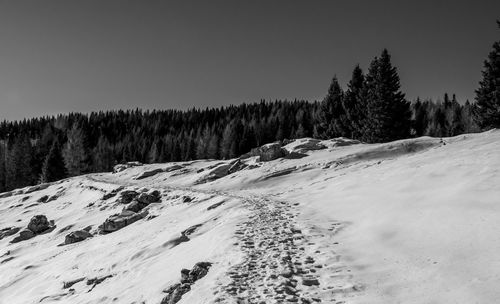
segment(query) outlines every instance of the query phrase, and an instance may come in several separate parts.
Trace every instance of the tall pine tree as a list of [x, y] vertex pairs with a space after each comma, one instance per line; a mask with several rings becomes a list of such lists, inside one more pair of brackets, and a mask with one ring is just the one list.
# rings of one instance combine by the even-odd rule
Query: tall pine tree
[[387, 50], [384, 49], [380, 58], [375, 58], [371, 64], [366, 78], [367, 116], [363, 138], [366, 142], [385, 142], [410, 137], [411, 118], [410, 103], [405, 100], [405, 96], [400, 90], [400, 80], [396, 68], [391, 65], [391, 58]]
[[[478, 114], [477, 116], [479, 125], [484, 129], [495, 128], [500, 128], [500, 41], [496, 41], [493, 45], [493, 48], [484, 63], [484, 68], [482, 72], [482, 79], [479, 87], [476, 91], [477, 110]], [[497, 22], [500, 28], [500, 21]]]
[[63, 155], [65, 163], [69, 176], [75, 176], [80, 175], [87, 172], [88, 166], [88, 155], [85, 144], [85, 136], [82, 129], [79, 128], [75, 122], [69, 131], [67, 135], [67, 141], [63, 151]]
[[358, 65], [353, 69], [352, 77], [348, 84], [348, 89], [346, 92], [344, 100], [344, 108], [346, 113], [348, 134], [347, 137], [354, 139], [360, 139], [363, 132], [363, 125], [366, 115], [366, 108], [365, 99], [363, 95], [363, 91], [365, 78], [362, 70]]
[[62, 156], [60, 145], [57, 139], [53, 143], [51, 148], [47, 156], [44, 161], [42, 166], [42, 170], [40, 178], [40, 182], [44, 183], [56, 181], [67, 177], [66, 166], [65, 168], [64, 160]]
[[327, 95], [322, 102], [320, 108], [320, 135], [324, 138], [331, 138], [345, 135], [346, 131], [346, 127], [344, 125], [344, 120], [345, 112], [343, 106], [344, 93], [340, 85], [336, 76], [334, 76], [328, 90]]

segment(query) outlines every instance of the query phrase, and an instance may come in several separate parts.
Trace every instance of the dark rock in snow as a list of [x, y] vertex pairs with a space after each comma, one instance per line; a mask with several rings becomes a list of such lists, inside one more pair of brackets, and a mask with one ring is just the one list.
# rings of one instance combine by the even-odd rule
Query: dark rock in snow
[[175, 284], [168, 289], [170, 290], [171, 288], [171, 291], [167, 293], [167, 295], [161, 302], [161, 304], [174, 304], [180, 301], [180, 300], [183, 295], [191, 290], [191, 288], [190, 284]]
[[202, 278], [207, 275], [208, 271], [212, 264], [213, 263], [207, 262], [198, 262], [189, 273], [189, 277], [192, 282], [194, 282]]
[[133, 190], [125, 190], [120, 193], [120, 197], [118, 200], [119, 203], [124, 204], [128, 204], [135, 198], [139, 195], [139, 193]]
[[16, 234], [22, 228], [16, 227], [9, 227], [0, 230], [0, 240], [8, 236], [10, 236]]
[[65, 237], [65, 244], [70, 244], [80, 242], [90, 237], [92, 237], [92, 234], [84, 230], [78, 230], [72, 232]]
[[64, 282], [63, 283], [63, 289], [66, 289], [71, 287], [75, 284], [84, 280], [86, 278], [84, 277], [80, 277], [82, 278], [78, 278], [70, 281]]
[[208, 207], [207, 206], [207, 211], [214, 209], [222, 205], [223, 203], [224, 205], [224, 201], [222, 202], [216, 203]]
[[188, 203], [192, 201], [194, 201], [192, 200], [194, 199], [189, 196], [184, 196], [182, 197], [183, 203]]
[[119, 191], [123, 190], [123, 187], [119, 187], [115, 189], [110, 192], [103, 195], [102, 200], [106, 200], [115, 196], [116, 196], [116, 195]]
[[110, 233], [116, 231], [125, 227], [145, 217], [148, 213], [145, 211], [138, 213], [129, 210], [125, 210], [121, 212], [123, 213], [113, 215], [106, 219], [104, 223], [100, 227], [103, 233]]
[[46, 203], [48, 201], [49, 197], [48, 195], [45, 195], [41, 197], [37, 200], [37, 202], [42, 203]]
[[194, 265], [193, 270], [183, 269], [181, 271], [181, 279], [179, 283], [172, 285], [162, 292], [168, 294], [162, 299], [161, 304], [174, 304], [180, 301], [180, 300], [183, 295], [191, 290], [191, 285], [206, 275], [212, 263], [206, 262], [200, 262]]
[[142, 193], [137, 197], [137, 201], [148, 205], [152, 203], [154, 203], [160, 200], [160, 192], [156, 190], [146, 193]]
[[279, 142], [274, 142], [276, 143], [272, 143], [261, 146], [253, 149], [248, 153], [242, 156], [241, 158], [246, 158], [255, 156], [259, 156], [259, 161], [271, 161], [285, 156], [289, 153], [286, 149], [282, 148], [282, 144]]
[[146, 171], [141, 174], [134, 179], [138, 180], [144, 179], [155, 175], [156, 175], [160, 173], [165, 172], [164, 169], [160, 168], [152, 170], [149, 171]]
[[29, 229], [24, 229], [20, 231], [19, 236], [15, 237], [11, 242], [11, 243], [15, 243], [33, 238], [34, 236], [35, 238], [35, 233]]
[[28, 229], [32, 231], [33, 233], [38, 234], [39, 234], [49, 229], [51, 225], [50, 224], [45, 215], [35, 215], [30, 221], [28, 225]]
[[133, 202], [128, 205], [128, 206], [123, 209], [126, 210], [134, 212], [138, 212], [145, 208], [148, 204], [147, 204], [134, 200]]

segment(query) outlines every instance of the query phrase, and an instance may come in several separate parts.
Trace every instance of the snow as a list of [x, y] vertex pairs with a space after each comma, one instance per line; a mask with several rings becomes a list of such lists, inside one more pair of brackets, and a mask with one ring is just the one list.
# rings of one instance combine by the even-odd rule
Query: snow
[[[305, 298], [320, 298], [323, 303], [471, 303], [495, 303], [500, 296], [500, 237], [500, 130], [441, 139], [425, 137], [382, 144], [364, 144], [346, 139], [334, 139], [319, 142], [325, 149], [303, 150], [304, 144], [319, 144], [311, 139], [299, 139], [284, 147], [290, 151], [299, 150], [309, 156], [298, 159], [279, 159], [268, 162], [258, 162], [255, 157], [243, 161], [251, 166], [211, 182], [201, 183], [214, 167], [232, 162], [212, 160], [138, 166], [116, 173], [93, 174], [69, 179], [27, 194], [25, 189], [0, 199], [0, 229], [8, 227], [26, 227], [31, 217], [43, 213], [58, 226], [54, 231], [16, 244], [9, 244], [14, 235], [0, 240], [0, 303], [160, 303], [164, 295], [161, 291], [179, 281], [181, 268], [192, 268], [197, 261], [213, 262], [207, 276], [197, 281], [178, 303], [236, 303], [236, 298], [227, 294], [225, 287], [234, 281], [229, 273], [243, 271], [250, 259], [265, 271], [249, 271], [254, 278], [239, 296], [255, 299], [266, 296], [264, 289], [276, 288], [282, 278], [273, 279], [269, 265], [278, 260], [272, 252], [285, 252], [307, 272], [319, 280], [320, 286], [302, 286], [299, 273], [293, 276], [298, 280], [297, 294]], [[163, 200], [147, 207], [150, 216], [113, 233], [95, 236], [83, 242], [62, 246], [66, 233], [92, 225], [92, 233], [108, 216], [121, 211], [123, 205], [116, 203], [116, 197], [103, 201], [101, 196], [121, 186], [130, 189], [159, 189]], [[182, 231], [195, 224], [203, 224], [187, 241], [172, 248], [170, 241], [178, 237]], [[245, 247], [243, 239], [260, 243], [275, 240], [281, 247]], [[114, 275], [90, 290], [85, 280], [105, 275]], [[293, 227], [302, 231], [291, 246], [284, 245]], [[82, 277], [87, 279], [72, 286], [73, 292], [63, 289], [63, 283]], [[60, 197], [47, 203], [36, 203], [40, 197], [58, 193]], [[151, 177], [136, 180], [142, 173], [157, 169], [164, 169]], [[306, 268], [305, 257], [313, 257], [316, 268]], [[193, 202], [183, 202], [183, 195], [194, 198]], [[273, 297], [264, 299], [266, 303], [273, 303]], [[219, 207], [206, 209], [221, 202]]]

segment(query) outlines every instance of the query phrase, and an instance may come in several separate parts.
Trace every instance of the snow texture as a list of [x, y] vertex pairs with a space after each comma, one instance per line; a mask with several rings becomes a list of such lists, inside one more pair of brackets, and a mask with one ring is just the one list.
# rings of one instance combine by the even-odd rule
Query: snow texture
[[[500, 297], [500, 153], [500, 130], [440, 139], [426, 137], [381, 144], [365, 144], [343, 138], [321, 141], [306, 138], [293, 141], [283, 147], [291, 154], [300, 153], [301, 157], [285, 157], [261, 163], [256, 155], [239, 161], [197, 161], [177, 163], [127, 166], [113, 173], [86, 175], [36, 187], [21, 189], [0, 195], [0, 303], [161, 303], [167, 294], [165, 290], [184, 280], [188, 272], [199, 262], [211, 263], [207, 273], [192, 281], [178, 303], [420, 303], [496, 303]], [[153, 193], [159, 191], [160, 200], [142, 203], [139, 216], [119, 230], [105, 234], [99, 226], [109, 218], [134, 215], [132, 211], [122, 211], [143, 193]], [[11, 243], [36, 215], [44, 215], [54, 223], [51, 229], [16, 243]], [[71, 233], [75, 237], [65, 244], [65, 238]]]

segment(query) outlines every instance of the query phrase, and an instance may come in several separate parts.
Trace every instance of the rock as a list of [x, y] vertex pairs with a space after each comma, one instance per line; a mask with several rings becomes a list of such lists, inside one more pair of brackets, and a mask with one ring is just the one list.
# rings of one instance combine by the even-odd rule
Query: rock
[[41, 197], [37, 200], [37, 202], [42, 203], [46, 203], [48, 201], [49, 197], [48, 195], [45, 195]]
[[125, 190], [120, 193], [120, 198], [119, 196], [118, 202], [122, 204], [128, 204], [135, 198], [139, 195], [139, 193], [133, 190]]
[[181, 236], [182, 235], [188, 236], [195, 232], [198, 228], [202, 226], [202, 224], [198, 224], [194, 225], [181, 232]]
[[0, 230], [0, 240], [4, 238], [5, 237], [13, 235], [17, 233], [22, 228], [16, 227], [9, 227]]
[[113, 215], [106, 219], [104, 223], [100, 227], [103, 233], [110, 233], [116, 231], [125, 227], [143, 218], [147, 215], [147, 212], [145, 211], [138, 213], [129, 210], [125, 210], [121, 212], [123, 213]]
[[274, 142], [276, 143], [272, 143], [261, 146], [253, 149], [248, 153], [242, 156], [241, 158], [245, 158], [254, 156], [258, 156], [259, 157], [258, 161], [271, 161], [285, 156], [289, 153], [286, 149], [282, 148], [282, 144], [279, 142]]
[[116, 196], [116, 195], [119, 191], [123, 190], [123, 187], [121, 186], [115, 189], [110, 192], [103, 195], [102, 200], [106, 200], [115, 196]]
[[92, 234], [84, 230], [78, 230], [72, 232], [65, 237], [65, 244], [70, 244], [80, 242], [90, 237], [92, 237]]
[[143, 172], [143, 173], [136, 177], [134, 178], [137, 180], [139, 180], [147, 178], [163, 172], [164, 172], [164, 169], [158, 168], [153, 170]]
[[28, 194], [33, 192], [43, 190], [47, 188], [52, 184], [48, 183], [44, 183], [42, 184], [41, 184], [30, 187], [24, 191], [24, 194]]
[[181, 271], [181, 279], [179, 283], [172, 285], [164, 291], [168, 295], [163, 298], [160, 304], [173, 304], [178, 302], [184, 294], [191, 290], [191, 284], [192, 284], [203, 277], [207, 274], [209, 269], [212, 264], [208, 262], [200, 262], [194, 265], [193, 270], [183, 269]]
[[181, 278], [180, 282], [183, 283], [191, 283], [194, 281], [191, 281], [190, 276], [190, 270], [188, 269], [181, 269]]
[[325, 145], [321, 144], [320, 140], [314, 139], [307, 139], [305, 142], [294, 147], [294, 151], [301, 152], [311, 151], [316, 150], [326, 149], [327, 148]]
[[192, 282], [194, 282], [202, 278], [207, 274], [210, 267], [211, 267], [212, 263], [208, 262], [199, 262], [197, 263], [196, 263], [192, 270], [189, 273], [189, 277]]
[[140, 211], [145, 208], [148, 204], [143, 203], [136, 200], [133, 201], [133, 202], [128, 205], [128, 206], [124, 208], [124, 210], [133, 211], [131, 212], [136, 212], [136, 213]]
[[15, 237], [11, 242], [11, 243], [15, 243], [33, 238], [34, 236], [35, 238], [35, 233], [32, 231], [28, 229], [24, 229], [20, 231], [19, 236]]
[[157, 190], [156, 190], [149, 192], [145, 193], [141, 193], [137, 198], [137, 202], [138, 201], [147, 205], [154, 203], [160, 200], [161, 196], [160, 197], [160, 192]]
[[75, 284], [84, 280], [86, 278], [84, 277], [80, 277], [82, 278], [78, 278], [70, 281], [64, 282], [63, 283], [63, 289], [66, 289], [71, 287]]
[[45, 215], [35, 215], [30, 221], [28, 225], [28, 229], [32, 231], [33, 233], [38, 234], [39, 234], [49, 229], [51, 225], [50, 224]]
[[161, 304], [174, 304], [180, 301], [180, 300], [183, 295], [191, 290], [191, 288], [190, 284], [176, 284], [174, 289], [172, 287], [172, 291], [168, 293], [166, 297], [161, 301]]
[[246, 164], [239, 159], [238, 159], [229, 164], [231, 165], [230, 166], [228, 170], [228, 174], [232, 174], [236, 172], [240, 171], [248, 167]]
[[135, 161], [136, 162], [128, 162], [124, 164], [119, 164], [114, 166], [113, 171], [113, 173], [117, 173], [125, 170], [132, 167], [142, 166], [143, 164], [139, 162]]
[[194, 199], [189, 196], [184, 196], [182, 197], [183, 203], [188, 203], [192, 201], [194, 201], [192, 200]]
[[223, 203], [224, 205], [224, 201], [222, 202], [216, 203], [208, 207], [207, 208], [206, 210], [208, 211], [216, 208], [222, 205]]

